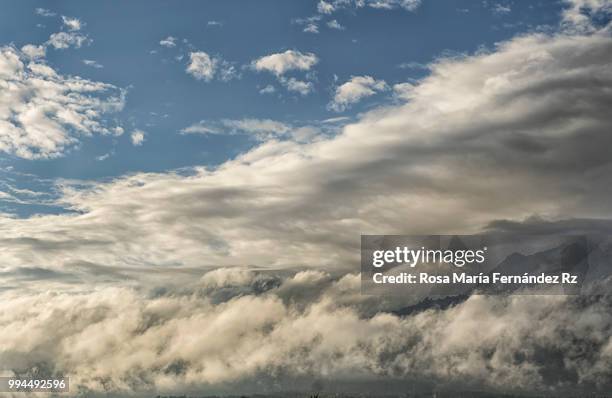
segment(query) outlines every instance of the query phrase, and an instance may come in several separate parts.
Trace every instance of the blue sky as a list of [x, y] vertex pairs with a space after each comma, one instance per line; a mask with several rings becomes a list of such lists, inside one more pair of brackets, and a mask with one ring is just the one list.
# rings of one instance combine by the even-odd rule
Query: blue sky
[[[318, 10], [318, 3], [306, 1], [239, 1], [233, 2], [171, 1], [91, 2], [67, 1], [54, 3], [30, 1], [4, 3], [0, 19], [0, 38], [2, 45], [20, 48], [28, 44], [41, 45], [55, 32], [71, 31], [61, 17], [76, 18], [82, 25], [77, 32], [87, 38], [79, 48], [55, 49], [49, 45], [44, 62], [58, 73], [110, 84], [127, 93], [123, 109], [104, 116], [105, 121], [125, 129], [120, 136], [97, 134], [78, 137], [78, 143], [50, 158], [27, 159], [5, 151], [0, 153], [0, 165], [17, 186], [45, 189], [43, 179], [106, 179], [138, 171], [161, 171], [197, 165], [213, 166], [232, 158], [259, 143], [249, 133], [179, 134], [180, 130], [200, 121], [215, 124], [221, 120], [268, 119], [294, 126], [318, 126], [324, 120], [341, 117], [352, 121], [359, 113], [381, 104], [393, 102], [392, 85], [418, 80], [429, 73], [423, 66], [440, 57], [474, 53], [522, 32], [545, 30], [559, 22], [561, 6], [558, 2], [433, 1], [420, 3], [410, 10], [390, 3], [389, 9], [354, 5], [339, 7], [327, 14]], [[289, 50], [316, 55], [317, 62], [307, 70], [287, 71], [285, 79], [293, 77], [311, 85], [308, 94], [289, 91], [274, 73], [254, 70], [250, 65], [259, 58]], [[190, 53], [202, 51], [235, 68], [235, 77], [226, 82], [217, 78], [207, 81], [198, 79], [186, 72]], [[335, 89], [355, 76], [368, 76], [386, 86], [343, 109], [330, 109]], [[2, 204], [1, 211], [23, 215], [56, 210], [55, 206], [25, 205], [9, 201]], [[129, 137], [135, 129], [145, 132], [143, 145], [134, 146]], [[318, 33], [304, 31], [313, 22]], [[169, 37], [173, 46], [164, 46], [159, 43]], [[259, 93], [265, 87], [273, 87], [274, 93]]]

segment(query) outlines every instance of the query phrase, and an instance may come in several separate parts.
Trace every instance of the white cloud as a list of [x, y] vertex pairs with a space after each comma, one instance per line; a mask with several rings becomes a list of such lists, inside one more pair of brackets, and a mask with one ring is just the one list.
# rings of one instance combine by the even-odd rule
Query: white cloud
[[189, 54], [190, 62], [186, 70], [190, 74], [199, 80], [209, 81], [213, 78], [217, 65], [217, 61], [206, 53], [207, 52], [199, 51], [197, 52], [192, 52]]
[[27, 44], [22, 47], [21, 50], [26, 56], [32, 60], [35, 60], [40, 58], [44, 58], [46, 54], [46, 47], [41, 45], [37, 45]]
[[218, 75], [221, 80], [225, 82], [235, 79], [239, 79], [241, 77], [240, 73], [235, 66], [228, 62], [223, 60], [221, 60], [219, 64], [220, 65], [218, 69]]
[[72, 18], [64, 16], [62, 16], [62, 21], [64, 25], [68, 30], [73, 31], [77, 31], [81, 29], [83, 24], [78, 18]]
[[295, 70], [306, 71], [310, 70], [319, 61], [316, 55], [312, 53], [302, 53], [296, 50], [288, 50], [282, 53], [277, 53], [262, 57], [252, 62], [252, 67], [258, 71], [267, 71], [279, 76], [284, 74], [289, 71]]
[[247, 118], [245, 119], [224, 119], [219, 122], [213, 122], [201, 121], [181, 130], [181, 134], [201, 134], [205, 135], [212, 134], [226, 134], [230, 135], [237, 134], [246, 134], [263, 141], [286, 134], [291, 130], [291, 127], [281, 122], [269, 119], [259, 119]]
[[320, 15], [316, 15], [305, 18], [297, 18], [292, 20], [292, 24], [304, 25], [303, 32], [310, 33], [315, 33], [313, 34], [319, 33], [319, 29], [318, 25], [323, 16]]
[[235, 66], [219, 57], [214, 57], [202, 51], [198, 51], [189, 53], [190, 61], [186, 70], [188, 74], [199, 80], [210, 81], [216, 76], [223, 81], [227, 81], [241, 77]]
[[59, 32], [51, 34], [51, 35], [47, 43], [52, 46], [56, 49], [66, 49], [70, 47], [80, 48], [84, 45], [91, 43], [91, 39], [84, 35], [79, 33], [71, 32]]
[[510, 5], [506, 5], [498, 3], [499, 4], [494, 4], [492, 7], [492, 11], [493, 13], [498, 15], [507, 14], [511, 12], [511, 8]]
[[286, 133], [291, 129], [284, 123], [268, 119], [243, 119], [241, 120], [223, 120], [224, 126], [233, 128], [237, 130], [257, 135], [262, 134], [266, 134], [280, 135]]
[[391, 10], [398, 8], [402, 8], [408, 11], [414, 11], [421, 5], [421, 0], [370, 0], [372, 1], [367, 1], [367, 5], [372, 8], [385, 9]]
[[332, 4], [327, 2], [323, 0], [320, 0], [318, 4], [317, 5], [317, 9], [319, 13], [328, 14], [332, 14], [330, 13], [334, 12], [335, 8]]
[[337, 87], [332, 102], [328, 105], [329, 109], [339, 112], [345, 110], [353, 104], [365, 98], [388, 89], [387, 84], [382, 80], [377, 80], [369, 76], [353, 76], [349, 81]]
[[30, 60], [11, 47], [0, 47], [0, 83], [5, 87], [10, 87], [10, 90], [1, 90], [0, 95], [0, 151], [29, 159], [58, 157], [79, 142], [79, 137], [96, 133], [107, 134], [112, 133], [102, 122], [103, 113], [117, 111], [123, 107], [124, 97], [123, 91], [111, 85], [77, 77], [63, 76], [44, 63]]
[[113, 153], [109, 153], [111, 152], [104, 154], [96, 157], [96, 160], [99, 161], [103, 161], [107, 159], [113, 155]]
[[292, 92], [296, 92], [304, 96], [314, 91], [314, 86], [312, 82], [298, 80], [292, 77], [287, 79], [287, 78], [282, 77], [278, 80], [287, 88], [288, 91]]
[[268, 85], [266, 86], [260, 90], [259, 91], [260, 94], [271, 94], [275, 92], [276, 91], [275, 87], [271, 85]]
[[344, 122], [348, 122], [350, 119], [350, 117], [346, 116], [340, 116], [338, 117], [334, 117], [322, 120], [321, 123], [328, 124], [332, 124]]
[[204, 135], [211, 134], [221, 134], [222, 132], [216, 127], [212, 127], [205, 121], [201, 121], [197, 123], [189, 126], [181, 130], [181, 134], [200, 134]]
[[142, 146], [145, 140], [146, 133], [142, 130], [136, 129], [131, 133], [130, 137], [131, 141], [134, 146]]
[[428, 69], [428, 65], [426, 64], [421, 63], [417, 62], [405, 62], [398, 65], [398, 68], [403, 69], [420, 69], [424, 70]]
[[303, 30], [305, 33], [309, 33], [318, 34], [319, 32], [318, 26], [317, 25], [313, 23], [310, 23], [306, 25]]
[[328, 22], [327, 25], [330, 29], [342, 30], [346, 29], [335, 19]]
[[[570, 33], [585, 33], [594, 32], [598, 29], [593, 23], [593, 19], [602, 20], [609, 19], [612, 14], [612, 1], [608, 0], [564, 0], [566, 6], [562, 13], [562, 26]], [[608, 22], [608, 32], [610, 30]]]
[[43, 17], [52, 17], [57, 15], [57, 14], [47, 9], [41, 8], [36, 8], [35, 11], [36, 14]]
[[407, 11], [413, 12], [417, 10], [421, 4], [421, 0], [341, 0], [325, 1], [321, 0], [317, 5], [317, 11], [322, 14], [331, 14], [338, 10], [349, 8], [353, 8], [357, 9], [367, 7], [378, 9], [392, 10], [397, 9], [403, 9]]
[[260, 71], [266, 71], [274, 74], [280, 83], [289, 91], [298, 93], [305, 96], [314, 90], [314, 86], [312, 82], [308, 81], [299, 80], [294, 77], [287, 78], [283, 75], [291, 71], [308, 71], [319, 61], [316, 55], [312, 53], [304, 53], [294, 50], [287, 50], [286, 52], [273, 54], [259, 58], [251, 62], [251, 68]]
[[81, 62], [86, 65], [98, 69], [103, 68], [103, 65], [94, 60], [85, 59]]
[[403, 83], [395, 84], [393, 87], [394, 94], [399, 98], [406, 100], [408, 100], [411, 98], [413, 91], [415, 87], [414, 84], [405, 82], [407, 83]]
[[167, 38], [163, 39], [159, 42], [160, 45], [169, 48], [171, 48], [176, 46], [176, 42], [177, 38], [172, 36], [168, 36]]

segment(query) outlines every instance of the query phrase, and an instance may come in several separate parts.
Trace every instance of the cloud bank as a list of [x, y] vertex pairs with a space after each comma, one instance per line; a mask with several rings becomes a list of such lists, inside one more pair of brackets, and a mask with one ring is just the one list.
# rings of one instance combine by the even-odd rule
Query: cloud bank
[[[605, 387], [612, 381], [612, 341], [608, 332], [612, 325], [611, 302], [608, 298], [595, 302], [573, 298], [552, 296], [474, 297], [446, 310], [432, 309], [403, 317], [380, 311], [385, 306], [382, 300], [360, 295], [358, 275], [347, 275], [339, 279], [322, 272], [304, 271], [282, 279], [241, 269], [210, 271], [187, 289], [153, 295], [127, 288], [103, 288], [87, 293], [71, 292], [30, 294], [3, 293], [0, 305], [0, 358], [2, 364], [10, 364], [15, 374], [24, 375], [36, 365], [45, 375], [70, 374], [72, 384], [84, 393], [180, 392], [192, 389], [232, 391], [237, 384], [251, 391], [270, 391], [279, 385], [289, 387], [291, 380], [302, 378], [321, 380], [324, 386], [338, 380], [349, 382], [378, 377], [394, 380], [426, 378], [433, 381], [464, 386], [477, 385], [505, 391], [569, 392], [578, 384]], [[16, 312], [13, 308], [28, 308], [27, 312]]]

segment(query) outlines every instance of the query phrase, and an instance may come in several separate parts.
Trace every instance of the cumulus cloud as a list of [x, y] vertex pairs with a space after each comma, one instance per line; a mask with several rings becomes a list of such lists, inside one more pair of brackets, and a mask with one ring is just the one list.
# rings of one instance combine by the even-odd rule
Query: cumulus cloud
[[335, 9], [336, 8], [332, 4], [327, 2], [323, 0], [320, 0], [318, 4], [317, 3], [317, 8], [318, 12], [325, 14], [331, 14]]
[[239, 78], [239, 74], [235, 67], [230, 63], [218, 57], [212, 56], [205, 52], [201, 51], [189, 53], [189, 63], [186, 69], [186, 72], [198, 80], [202, 80], [206, 82], [211, 81], [214, 77], [218, 77], [221, 81], [228, 81], [235, 78]]
[[286, 77], [285, 74], [292, 71], [309, 71], [312, 67], [318, 63], [319, 59], [314, 53], [305, 53], [295, 50], [288, 50], [284, 52], [268, 55], [255, 60], [251, 64], [251, 68], [257, 71], [266, 71], [274, 74], [278, 80], [288, 91], [298, 93], [304, 96], [310, 94], [314, 89], [314, 84], [310, 81], [300, 80], [294, 77]]
[[91, 43], [91, 39], [90, 39], [85, 35], [79, 33], [73, 32], [59, 32], [51, 34], [51, 35], [47, 43], [52, 46], [56, 49], [66, 49], [71, 47], [78, 48], [82, 47], [84, 45]]
[[409, 100], [412, 94], [412, 89], [413, 91], [414, 85], [411, 83], [398, 83], [400, 84], [395, 84], [393, 87], [393, 91], [395, 95], [399, 98], [406, 100]]
[[270, 72], [279, 77], [289, 71], [295, 70], [306, 71], [310, 70], [313, 66], [317, 64], [319, 60], [315, 54], [311, 53], [305, 53], [295, 50], [288, 50], [281, 53], [277, 53], [265, 56], [253, 61], [251, 65], [256, 71], [265, 71]]
[[142, 146], [145, 140], [146, 133], [144, 131], [137, 129], [132, 132], [130, 136], [131, 141], [134, 146]]
[[21, 51], [24, 55], [33, 60], [37, 59], [44, 58], [46, 54], [46, 47], [41, 45], [37, 45], [27, 44], [21, 48]]
[[0, 47], [0, 80], [2, 85], [9, 88], [0, 93], [0, 151], [28, 159], [57, 157], [79, 142], [79, 137], [96, 133], [111, 134], [109, 128], [105, 127], [102, 119], [103, 113], [119, 111], [124, 105], [124, 92], [114, 86], [77, 77], [63, 76], [41, 61], [37, 61], [44, 53], [44, 48], [33, 46], [25, 46], [22, 53], [11, 47]]
[[309, 94], [314, 90], [314, 86], [312, 82], [299, 80], [292, 77], [287, 79], [282, 77], [279, 80], [281, 84], [282, 84], [286, 87], [288, 91], [298, 93], [304, 96]]
[[190, 62], [186, 70], [190, 74], [199, 80], [209, 81], [213, 78], [216, 68], [217, 61], [205, 52], [200, 51], [196, 52], [192, 52], [189, 54]]
[[172, 36], [168, 36], [167, 38], [163, 39], [159, 42], [160, 45], [169, 48], [171, 48], [176, 46], [176, 40], [178, 39]]
[[328, 106], [329, 109], [339, 112], [344, 111], [353, 104], [358, 102], [362, 99], [373, 95], [379, 92], [387, 90], [388, 88], [387, 84], [382, 80], [377, 80], [369, 76], [353, 76], [350, 80], [337, 87], [332, 101]]

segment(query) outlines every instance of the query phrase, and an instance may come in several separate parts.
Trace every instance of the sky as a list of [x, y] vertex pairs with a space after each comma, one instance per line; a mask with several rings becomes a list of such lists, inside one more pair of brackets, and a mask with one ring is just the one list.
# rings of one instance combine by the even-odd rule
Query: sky
[[391, 386], [496, 391], [552, 395], [608, 391], [612, 383], [612, 301], [609, 296], [471, 296], [454, 306], [398, 316], [406, 302], [360, 294], [359, 252], [360, 234], [611, 233], [611, 206], [612, 2], [605, 0], [528, 1], [339, 0], [327, 1], [147, 1], [122, 2], [36, 1], [2, 2], [0, 29], [0, 375], [70, 375], [74, 396], [132, 396], [299, 391], [391, 391]]
[[[1, 19], [0, 38], [4, 46], [20, 49], [27, 44], [45, 47], [44, 63], [65, 79], [72, 77], [110, 85], [106, 93], [92, 93], [93, 97], [120, 96], [120, 106], [94, 119], [108, 128], [122, 128], [121, 133], [95, 131], [90, 128], [80, 131], [75, 126], [65, 125], [67, 143], [48, 151], [41, 151], [40, 145], [23, 143], [23, 148], [40, 154], [18, 154], [18, 148], [5, 148], [0, 153], [3, 171], [9, 168], [18, 188], [28, 188], [35, 180], [62, 179], [102, 180], [136, 172], [156, 172], [196, 166], [215, 167], [259, 144], [258, 133], [224, 125], [222, 121], [272, 120], [280, 124], [274, 127], [312, 127], [333, 135], [341, 125], [375, 106], [395, 102], [394, 85], [417, 80], [427, 74], [427, 65], [436, 59], [481, 51], [520, 32], [549, 29], [560, 21], [561, 4], [556, 2], [517, 3], [457, 2], [413, 2], [408, 8], [389, 2], [334, 7], [329, 11], [321, 9], [316, 2], [180, 2], [155, 2], [105, 3], [59, 2], [56, 9], [47, 9], [46, 2], [5, 3]], [[259, 58], [288, 52], [303, 56], [312, 55], [312, 62], [303, 68], [293, 65], [281, 73], [252, 67]], [[60, 211], [56, 206], [24, 205], [12, 200], [3, 200], [0, 210], [21, 216]], [[217, 64], [215, 76], [208, 78], [189, 71], [190, 55], [204, 53]], [[354, 78], [369, 78], [354, 85], [364, 91], [338, 105], [334, 101], [336, 90]], [[80, 42], [56, 48], [49, 40], [56, 33], [82, 38]], [[199, 121], [214, 129], [214, 133], [181, 133]], [[136, 146], [131, 138], [135, 130], [144, 134]], [[78, 21], [78, 30], [73, 30], [63, 19]], [[278, 131], [261, 131], [259, 135], [279, 135]], [[48, 190], [49, 186], [43, 182], [36, 189]], [[229, 76], [221, 75], [231, 68]]]

